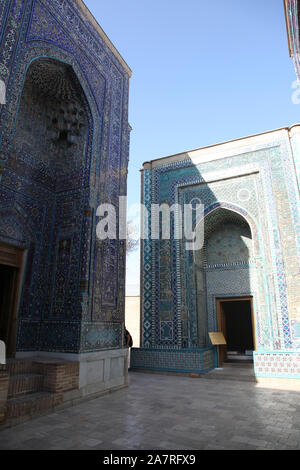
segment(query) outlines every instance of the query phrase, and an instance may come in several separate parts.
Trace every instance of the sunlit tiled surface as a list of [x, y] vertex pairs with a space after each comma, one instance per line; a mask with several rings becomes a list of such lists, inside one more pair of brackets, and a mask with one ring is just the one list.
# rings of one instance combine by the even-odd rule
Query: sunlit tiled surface
[[[217, 298], [253, 297], [254, 333], [257, 354], [253, 357], [257, 375], [268, 378], [284, 377], [288, 379], [299, 378], [298, 356], [300, 348], [300, 331], [299, 302], [300, 283], [299, 268], [300, 264], [299, 209], [300, 205], [297, 176], [300, 144], [300, 126], [292, 129], [283, 129], [152, 161], [144, 164], [142, 187], [143, 199], [147, 207], [145, 226], [153, 227], [152, 222], [158, 221], [149, 210], [151, 204], [168, 204], [177, 210], [171, 216], [170, 240], [143, 240], [142, 259], [142, 346], [150, 350], [161, 349], [160, 355], [165, 356], [170, 348], [177, 349], [185, 355], [190, 348], [205, 348], [211, 344], [208, 333], [218, 331]], [[193, 252], [189, 250], [184, 239], [178, 236], [179, 220], [175, 214], [183, 213], [186, 205], [194, 205], [201, 203], [204, 209], [204, 216], [193, 213], [193, 227], [204, 225], [203, 248]], [[144, 351], [135, 348], [132, 352], [133, 365], [144, 362], [144, 368], [149, 368]], [[283, 362], [292, 364], [287, 368]]]

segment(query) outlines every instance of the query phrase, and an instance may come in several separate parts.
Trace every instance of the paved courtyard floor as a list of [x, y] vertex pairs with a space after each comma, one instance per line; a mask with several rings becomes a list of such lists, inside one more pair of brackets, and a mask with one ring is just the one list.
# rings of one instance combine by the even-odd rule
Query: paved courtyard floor
[[63, 410], [43, 416], [0, 432], [0, 449], [26, 449], [31, 450], [78, 449], [133, 450], [137, 449], [156, 450], [207, 450], [211, 449], [244, 450], [262, 449], [283, 450], [300, 449], [300, 393], [296, 392], [257, 388], [255, 383], [231, 380], [220, 380], [138, 373], [130, 373], [130, 387]]

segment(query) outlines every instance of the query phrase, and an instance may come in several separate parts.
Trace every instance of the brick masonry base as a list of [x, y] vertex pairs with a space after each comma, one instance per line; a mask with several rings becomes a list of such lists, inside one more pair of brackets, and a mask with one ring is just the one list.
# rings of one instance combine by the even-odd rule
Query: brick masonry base
[[9, 378], [8, 373], [4, 370], [0, 370], [0, 424], [1, 424], [5, 421], [6, 411], [6, 407], [8, 392], [9, 382]]
[[75, 405], [79, 403], [122, 388], [128, 386], [128, 349], [102, 351], [98, 353], [66, 356], [48, 353], [39, 353], [39, 357], [26, 355], [10, 361], [7, 365], [7, 373], [0, 376], [0, 417], [2, 413], [2, 425], [9, 426], [25, 421], [35, 416], [43, 414], [55, 409], [59, 409]]

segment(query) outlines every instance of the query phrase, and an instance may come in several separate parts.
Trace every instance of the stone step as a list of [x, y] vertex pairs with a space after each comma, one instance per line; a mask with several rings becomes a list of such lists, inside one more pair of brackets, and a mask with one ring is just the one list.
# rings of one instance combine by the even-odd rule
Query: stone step
[[246, 367], [243, 365], [239, 367], [235, 364], [231, 365], [225, 365], [225, 363], [223, 367], [214, 369], [203, 376], [204, 379], [225, 380], [245, 381], [250, 382], [256, 382], [256, 378], [254, 372], [253, 365], [250, 367]]
[[249, 368], [253, 368], [253, 360], [246, 361], [232, 360], [227, 360], [223, 365], [223, 367], [238, 367]]
[[55, 401], [55, 394], [48, 392], [38, 392], [30, 394], [11, 398], [7, 399], [7, 406], [6, 419], [13, 419], [20, 418], [26, 416], [31, 416], [40, 414], [54, 407]]
[[31, 374], [30, 373], [26, 374], [14, 375], [10, 376], [9, 383], [8, 398], [16, 397], [20, 395], [23, 395], [35, 392], [39, 392], [42, 391], [43, 387], [44, 380], [44, 376], [40, 374]]

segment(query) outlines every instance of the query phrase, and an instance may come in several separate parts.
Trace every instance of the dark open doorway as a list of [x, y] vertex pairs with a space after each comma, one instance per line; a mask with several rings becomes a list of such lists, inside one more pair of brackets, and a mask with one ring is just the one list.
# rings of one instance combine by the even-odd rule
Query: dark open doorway
[[254, 348], [252, 322], [251, 305], [249, 300], [246, 301], [224, 302], [223, 307], [225, 315], [226, 327], [227, 353], [227, 360], [246, 360], [250, 358]]
[[253, 314], [253, 299], [248, 297], [249, 298], [238, 298], [218, 299], [217, 301], [218, 319], [219, 331], [222, 331], [226, 339], [227, 345], [220, 348], [219, 362], [253, 362], [253, 352], [255, 348], [254, 321]]
[[0, 340], [4, 341], [6, 345], [6, 353], [7, 357], [14, 357], [16, 348], [17, 318], [17, 312], [20, 289], [21, 278], [21, 274], [23, 263], [23, 258], [24, 250], [13, 246], [2, 243], [0, 243]]
[[14, 317], [15, 303], [16, 291], [18, 272], [18, 268], [0, 264], [0, 339], [6, 343], [6, 352], [8, 357], [12, 357], [14, 354], [15, 344], [15, 315]]

